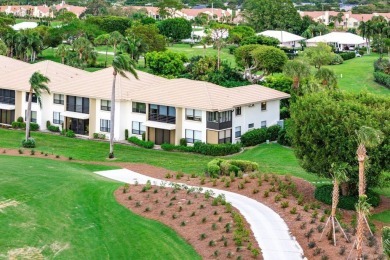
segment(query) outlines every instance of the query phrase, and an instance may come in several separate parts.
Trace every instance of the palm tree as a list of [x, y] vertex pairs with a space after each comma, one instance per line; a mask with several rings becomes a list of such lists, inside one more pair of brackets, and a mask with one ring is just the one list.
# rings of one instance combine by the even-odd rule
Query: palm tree
[[342, 231], [344, 235], [348, 242], [348, 239], [343, 229], [338, 221], [336, 217], [336, 213], [337, 207], [339, 200], [339, 185], [344, 182], [348, 181], [348, 177], [346, 175], [346, 168], [349, 166], [345, 163], [340, 164], [336, 164], [332, 163], [331, 168], [331, 173], [333, 176], [333, 184], [332, 203], [332, 207], [331, 214], [328, 219], [325, 226], [320, 238], [320, 240], [329, 222], [330, 223], [331, 221], [331, 229], [329, 233], [329, 236], [333, 236], [334, 247], [336, 244], [335, 223], [337, 223]]
[[105, 67], [107, 67], [107, 57], [108, 49], [109, 45], [108, 44], [110, 36], [109, 34], [101, 34], [103, 35], [99, 35], [94, 41], [95, 44], [98, 45], [104, 45], [106, 46], [105, 55]]
[[336, 17], [336, 19], [339, 25], [342, 24], [341, 25], [341, 26], [343, 30], [343, 24], [340, 23], [344, 22], [343, 21], [343, 16], [345, 15], [341, 12], [339, 12]]
[[366, 217], [370, 214], [370, 210], [371, 206], [367, 201], [367, 196], [362, 194], [359, 198], [358, 202], [355, 207], [357, 212], [357, 221], [356, 244], [357, 255], [356, 259], [363, 259], [363, 244], [364, 232], [364, 228], [367, 222], [366, 221]]
[[92, 45], [90, 41], [84, 37], [79, 37], [81, 38], [76, 39], [73, 43], [72, 47], [79, 53], [79, 60], [81, 61], [85, 53], [89, 48]]
[[56, 51], [56, 55], [61, 57], [61, 61], [63, 65], [65, 62], [65, 57], [69, 49], [68, 46], [69, 45], [61, 44], [57, 47]]
[[114, 149], [113, 145], [114, 133], [115, 105], [115, 87], [117, 74], [119, 73], [119, 75], [125, 78], [129, 78], [128, 77], [125, 72], [129, 72], [138, 80], [138, 76], [134, 68], [135, 65], [133, 60], [129, 59], [125, 56], [122, 54], [118, 54], [120, 55], [115, 55], [113, 61], [112, 60], [113, 74], [113, 78], [111, 102], [111, 106], [110, 129], [110, 147], [109, 158], [114, 158]]
[[27, 141], [30, 135], [30, 131], [31, 111], [31, 106], [33, 93], [34, 93], [40, 106], [41, 107], [42, 107], [41, 96], [42, 91], [45, 91], [50, 94], [50, 91], [47, 85], [50, 81], [50, 79], [39, 72], [34, 72], [32, 76], [31, 76], [29, 80], [30, 86], [28, 101], [27, 113], [26, 118], [26, 129], [25, 140]]
[[358, 160], [359, 164], [359, 196], [365, 195], [365, 190], [366, 186], [365, 181], [365, 160], [367, 159], [366, 152], [366, 148], [373, 148], [378, 146], [382, 142], [383, 138], [383, 133], [380, 131], [370, 127], [362, 126], [356, 133], [358, 142], [357, 155]]
[[292, 78], [293, 80], [293, 87], [296, 92], [299, 88], [301, 80], [310, 76], [311, 71], [309, 63], [302, 59], [295, 59], [287, 62], [285, 66], [283, 71], [285, 75]]
[[116, 49], [117, 47], [124, 39], [123, 35], [117, 31], [113, 31], [115, 32], [111, 32], [110, 35], [108, 42], [108, 44], [113, 46], [113, 50], [115, 56], [116, 54]]
[[322, 85], [330, 89], [334, 89], [337, 85], [337, 78], [333, 70], [326, 68], [321, 67], [315, 74], [315, 78], [316, 78], [320, 81]]

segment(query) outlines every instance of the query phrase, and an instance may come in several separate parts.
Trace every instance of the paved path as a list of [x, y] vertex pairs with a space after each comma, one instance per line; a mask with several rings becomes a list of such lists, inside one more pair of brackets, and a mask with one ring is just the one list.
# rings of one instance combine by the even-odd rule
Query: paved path
[[[263, 256], [265, 260], [288, 260], [303, 259], [303, 250], [295, 239], [290, 235], [288, 227], [282, 218], [270, 208], [255, 200], [236, 193], [210, 188], [204, 188], [204, 190], [212, 190], [217, 197], [220, 194], [224, 194], [227, 201], [231, 202], [234, 207], [236, 207], [245, 218], [250, 225], [255, 237], [259, 244], [262, 251]], [[99, 175], [125, 183], [134, 184], [136, 180], [140, 184], [145, 184], [149, 179], [153, 185], [159, 185], [163, 180], [157, 179], [131, 171], [127, 169], [120, 169], [118, 170], [114, 170], [95, 172]]]

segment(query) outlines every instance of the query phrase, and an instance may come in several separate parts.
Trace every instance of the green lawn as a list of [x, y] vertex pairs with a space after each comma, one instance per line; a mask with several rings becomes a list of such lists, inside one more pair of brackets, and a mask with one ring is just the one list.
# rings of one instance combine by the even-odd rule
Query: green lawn
[[[64, 162], [35, 158], [0, 155], [1, 172], [0, 177], [0, 201], [11, 200], [17, 201], [19, 205], [3, 208], [0, 212], [0, 258], [7, 256], [7, 252], [13, 249], [31, 247], [43, 249], [42, 253], [45, 259], [184, 259], [200, 259], [200, 257], [189, 244], [180, 237], [171, 229], [160, 223], [140, 217], [117, 203], [112, 192], [118, 188], [121, 184], [96, 176], [92, 171], [110, 169], [110, 167]], [[41, 259], [27, 256], [23, 259]]]
[[382, 213], [372, 215], [371, 218], [385, 223], [389, 223], [390, 225], [390, 210], [388, 210], [381, 212]]
[[390, 95], [390, 90], [374, 81], [373, 76], [374, 67], [373, 66], [374, 61], [378, 59], [380, 55], [374, 54], [366, 55], [359, 58], [355, 58], [347, 61], [340, 65], [328, 66], [330, 68], [335, 72], [338, 78], [338, 84], [341, 89], [351, 92], [358, 93], [363, 90], [376, 94], [385, 95]]
[[[203, 55], [212, 56], [217, 56], [217, 50], [213, 48], [208, 48], [205, 50], [202, 48], [194, 48], [197, 46], [195, 46], [191, 48], [189, 44], [174, 44], [173, 46], [169, 46], [168, 49], [172, 51], [186, 54], [188, 58], [190, 58], [194, 56], [205, 56]], [[223, 61], [227, 61], [233, 67], [237, 66], [236, 65], [234, 56], [231, 54], [229, 54], [229, 49], [224, 47], [221, 51], [221, 60]], [[197, 45], [198, 47], [201, 45]]]

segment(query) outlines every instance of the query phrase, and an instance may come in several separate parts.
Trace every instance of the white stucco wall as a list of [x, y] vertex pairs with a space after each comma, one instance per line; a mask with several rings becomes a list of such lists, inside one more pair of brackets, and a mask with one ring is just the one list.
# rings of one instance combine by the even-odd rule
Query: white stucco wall
[[185, 133], [186, 129], [189, 130], [201, 131], [202, 133], [201, 141], [204, 142], [206, 142], [207, 135], [206, 130], [206, 126], [207, 120], [206, 116], [206, 111], [202, 111], [202, 119], [201, 121], [187, 120], [186, 118], [186, 114], [185, 109], [183, 109], [182, 118], [182, 131], [181, 135], [184, 139], [185, 137]]

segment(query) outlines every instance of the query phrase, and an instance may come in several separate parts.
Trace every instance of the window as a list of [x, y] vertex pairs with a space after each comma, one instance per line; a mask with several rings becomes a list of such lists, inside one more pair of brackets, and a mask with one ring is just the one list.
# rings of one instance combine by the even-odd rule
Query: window
[[60, 112], [53, 112], [53, 124], [62, 124], [64, 119], [63, 118], [63, 117]]
[[202, 119], [202, 111], [200, 110], [190, 109], [186, 109], [186, 119], [188, 120], [201, 121]]
[[103, 132], [110, 132], [110, 120], [101, 119], [100, 122], [100, 131]]
[[220, 131], [218, 135], [219, 137], [218, 143], [231, 143], [231, 131], [233, 130], [229, 129], [228, 130], [224, 130]]
[[54, 94], [53, 97], [53, 103], [56, 104], [62, 104], [63, 106], [64, 102], [64, 95], [60, 94]]
[[235, 110], [235, 115], [237, 116], [241, 115], [241, 107], [236, 107]]
[[[35, 123], [37, 122], [37, 112], [35, 111], [31, 111], [31, 118], [30, 122]], [[27, 122], [27, 110], [25, 110], [25, 116]]]
[[0, 103], [14, 105], [15, 103], [15, 92], [14, 90], [0, 89]]
[[142, 135], [146, 131], [146, 127], [142, 125], [142, 122], [133, 121], [132, 124], [132, 134]]
[[72, 96], [67, 96], [67, 111], [89, 114], [89, 98], [78, 97]]
[[261, 111], [263, 111], [267, 110], [267, 103], [266, 102], [262, 102], [261, 105]]
[[101, 100], [101, 110], [106, 111], [111, 111], [111, 101], [107, 100]]
[[232, 112], [230, 111], [226, 111], [222, 112], [209, 112], [208, 115], [208, 121], [211, 122], [217, 122], [221, 123], [226, 122], [230, 122], [232, 119]]
[[250, 123], [252, 124], [248, 124], [248, 127], [249, 129], [254, 127], [254, 123]]
[[133, 102], [132, 105], [132, 112], [141, 113], [145, 114], [146, 112], [146, 104], [144, 103]]
[[200, 131], [190, 130], [186, 129], [185, 134], [186, 139], [188, 143], [190, 143], [201, 142], [201, 138], [202, 132]]
[[[32, 93], [32, 103], [37, 103], [37, 98], [35, 93]], [[29, 97], [29, 93], [26, 92], [26, 102], [28, 102]]]
[[160, 105], [150, 104], [149, 107], [149, 112], [148, 119], [152, 121], [162, 122], [166, 123], [175, 124], [176, 120], [176, 111], [175, 107], [166, 106]]
[[261, 121], [261, 128], [266, 128], [267, 126], [267, 122], [265, 121]]
[[241, 137], [241, 126], [237, 126], [236, 128], [235, 126], [235, 138], [237, 138]]

